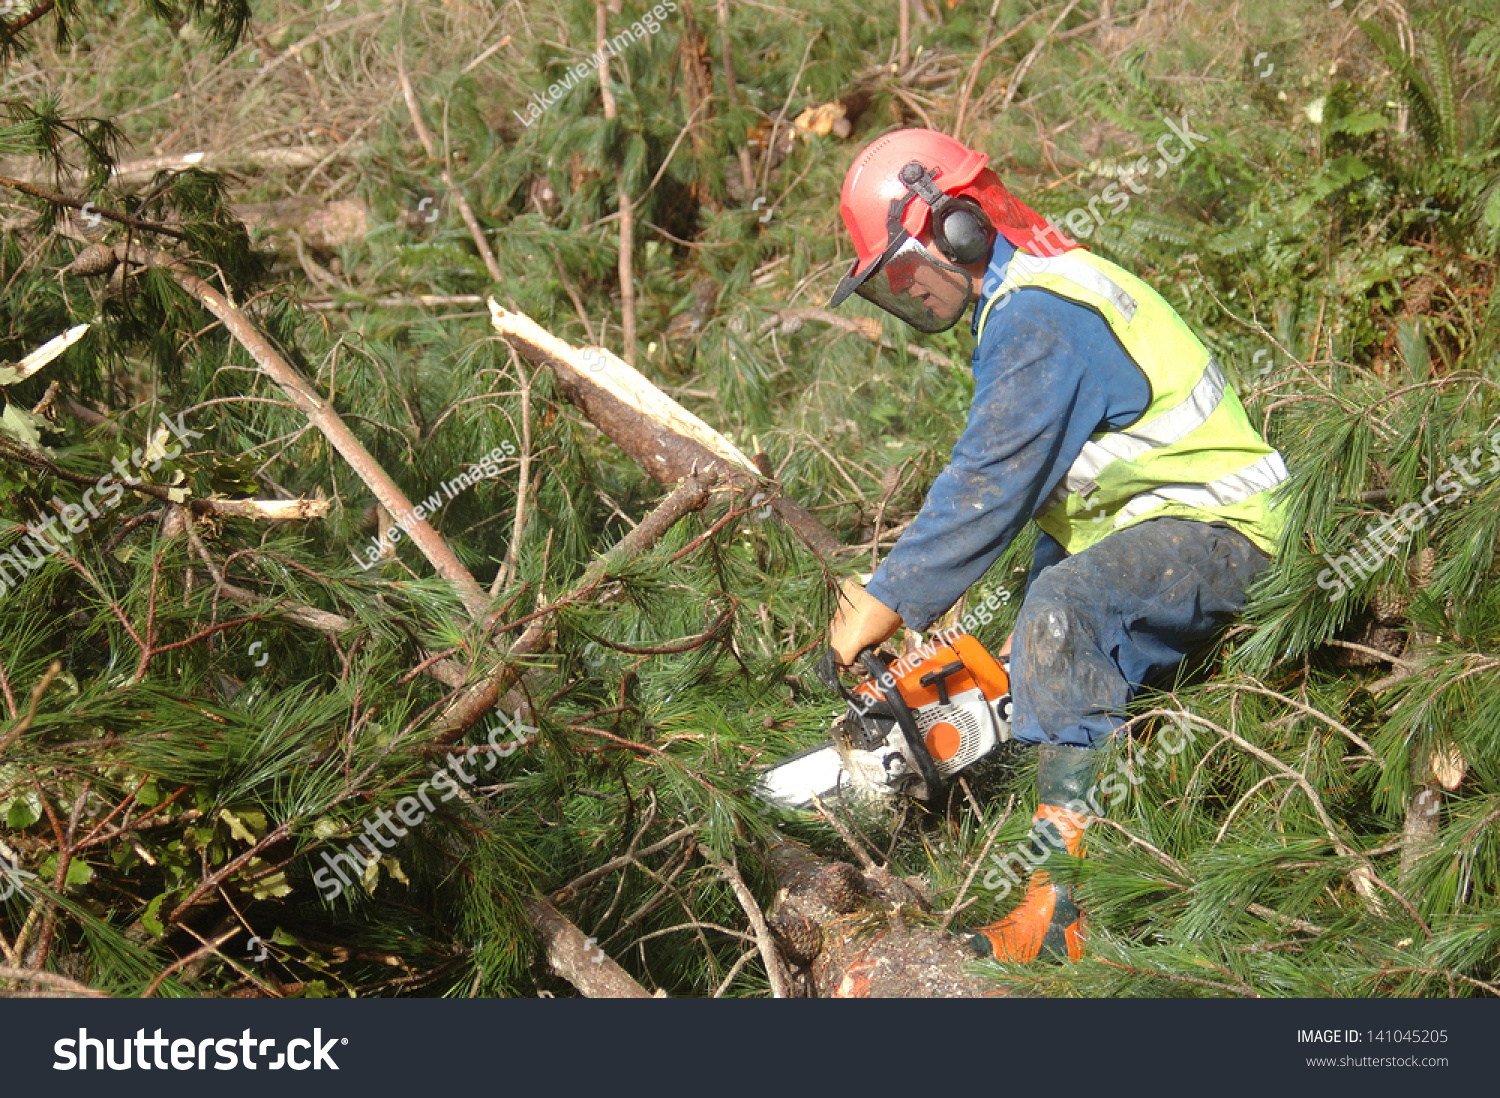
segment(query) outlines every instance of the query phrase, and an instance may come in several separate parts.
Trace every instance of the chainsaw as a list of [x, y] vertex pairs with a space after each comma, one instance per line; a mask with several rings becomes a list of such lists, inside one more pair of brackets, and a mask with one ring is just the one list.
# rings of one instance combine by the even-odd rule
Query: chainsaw
[[858, 656], [868, 679], [850, 690], [840, 678], [832, 649], [825, 651], [817, 666], [818, 677], [848, 704], [845, 712], [832, 728], [832, 740], [774, 764], [761, 775], [753, 790], [762, 801], [778, 808], [805, 809], [840, 794], [878, 800], [906, 797], [925, 802], [935, 801], [949, 779], [1012, 738], [1009, 670], [970, 634], [946, 635], [940, 647], [930, 642], [919, 662], [867, 649]]

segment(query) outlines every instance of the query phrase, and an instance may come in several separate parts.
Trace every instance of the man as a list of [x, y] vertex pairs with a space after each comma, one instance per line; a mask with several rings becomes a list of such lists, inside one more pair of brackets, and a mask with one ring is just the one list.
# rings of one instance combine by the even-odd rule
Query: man
[[[1128, 272], [1081, 249], [1006, 191], [982, 154], [932, 130], [903, 130], [883, 136], [862, 151], [845, 178], [841, 211], [858, 256], [830, 304], [856, 293], [924, 332], [946, 331], [975, 302], [974, 400], [966, 428], [917, 516], [865, 588], [846, 583], [829, 642], [843, 667], [905, 626], [924, 631], [981, 577], [1033, 517], [1041, 531], [1017, 625], [1001, 652], [1011, 656], [1016, 741], [1038, 745], [1037, 862], [1081, 854], [1081, 820], [1062, 806], [1089, 796], [1096, 772], [1096, 752], [1121, 725], [1126, 705], [1143, 683], [1168, 674], [1243, 608], [1246, 589], [1274, 551], [1283, 521], [1273, 506], [1273, 489], [1288, 476], [1280, 455], [1261, 438], [1209, 352], [1162, 297]], [[1038, 867], [1017, 910], [969, 937], [978, 952], [1009, 960], [1083, 955], [1083, 926], [1069, 890]]]

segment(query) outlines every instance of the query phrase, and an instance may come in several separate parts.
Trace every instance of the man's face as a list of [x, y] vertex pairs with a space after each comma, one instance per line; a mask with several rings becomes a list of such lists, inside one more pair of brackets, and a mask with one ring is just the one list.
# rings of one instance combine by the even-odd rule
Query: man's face
[[[977, 302], [981, 295], [981, 288], [988, 266], [988, 258], [960, 268], [970, 276], [970, 287], [968, 299], [969, 304]], [[930, 234], [930, 229], [925, 229], [918, 239], [927, 249], [935, 254], [939, 254], [937, 247]]]
[[856, 292], [922, 332], [937, 333], [952, 327], [975, 296], [974, 275], [967, 269], [959, 268], [944, 260], [932, 244], [929, 235], [918, 239], [909, 238], [892, 253]]
[[[972, 284], [965, 286], [955, 281], [951, 274], [922, 264], [914, 269], [911, 288], [907, 292], [937, 315], [948, 315], [956, 309], [961, 310], [977, 297]], [[923, 235], [923, 242], [931, 251], [934, 247]]]

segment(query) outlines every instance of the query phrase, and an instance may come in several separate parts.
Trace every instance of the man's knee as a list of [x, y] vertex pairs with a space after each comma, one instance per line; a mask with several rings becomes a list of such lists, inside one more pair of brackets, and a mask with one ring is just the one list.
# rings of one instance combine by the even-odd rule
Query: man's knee
[[1052, 664], [1071, 650], [1083, 636], [1087, 609], [1078, 602], [1075, 585], [1068, 583], [1062, 567], [1058, 566], [1047, 570], [1033, 582], [1018, 616], [1016, 630], [1021, 639], [1028, 662], [1040, 666]]

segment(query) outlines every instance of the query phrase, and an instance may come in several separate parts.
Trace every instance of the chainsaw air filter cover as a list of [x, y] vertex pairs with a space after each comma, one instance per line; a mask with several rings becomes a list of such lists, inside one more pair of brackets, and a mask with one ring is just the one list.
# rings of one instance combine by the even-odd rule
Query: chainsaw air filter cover
[[997, 714], [978, 689], [953, 696], [950, 705], [935, 704], [916, 709], [913, 713], [929, 751], [940, 773], [947, 777], [966, 768], [993, 749], [1000, 739], [1009, 737], [1009, 727], [1007, 722], [1002, 736], [998, 727]]

